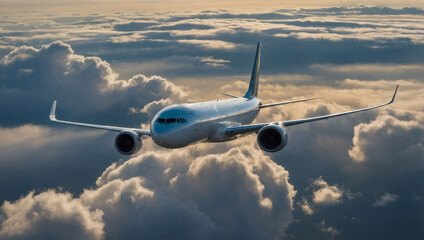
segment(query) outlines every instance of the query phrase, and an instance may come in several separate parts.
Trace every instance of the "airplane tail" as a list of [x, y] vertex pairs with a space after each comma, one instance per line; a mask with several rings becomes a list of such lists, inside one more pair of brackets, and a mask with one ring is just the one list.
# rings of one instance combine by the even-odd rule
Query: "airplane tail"
[[257, 47], [255, 59], [253, 68], [250, 82], [248, 91], [246, 93], [244, 96], [244, 98], [248, 98], [257, 97], [258, 95], [258, 88], [259, 76], [260, 60], [261, 42], [258, 42]]

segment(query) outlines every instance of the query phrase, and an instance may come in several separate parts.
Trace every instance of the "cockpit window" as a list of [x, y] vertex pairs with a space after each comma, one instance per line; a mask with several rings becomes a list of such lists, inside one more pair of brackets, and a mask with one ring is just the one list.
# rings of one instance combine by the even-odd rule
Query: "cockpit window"
[[162, 124], [179, 123], [185, 123], [187, 122], [185, 118], [170, 118], [166, 119], [162, 118], [158, 118], [157, 121], [158, 123]]
[[174, 118], [168, 118], [170, 119], [166, 119], [166, 124], [173, 123], [177, 122], [176, 121], [176, 119]]

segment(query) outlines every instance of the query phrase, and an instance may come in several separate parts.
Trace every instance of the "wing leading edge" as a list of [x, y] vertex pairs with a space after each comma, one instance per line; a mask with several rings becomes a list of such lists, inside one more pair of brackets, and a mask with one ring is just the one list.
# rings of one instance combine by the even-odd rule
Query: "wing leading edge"
[[144, 135], [149, 135], [150, 137], [150, 131], [148, 130], [132, 128], [120, 127], [114, 126], [100, 125], [83, 123], [77, 122], [65, 121], [56, 119], [55, 113], [56, 111], [56, 107], [57, 101], [55, 100], [52, 105], [51, 111], [49, 117], [51, 121], [69, 125], [98, 129], [112, 131], [120, 132], [125, 131], [132, 131], [138, 134], [139, 136]]
[[[279, 122], [277, 123], [281, 124], [286, 127], [315, 121], [327, 119], [341, 116], [359, 112], [365, 111], [378, 108], [389, 105], [389, 104], [393, 103], [398, 89], [399, 85], [397, 85], [393, 96], [391, 100], [392, 101], [387, 102], [387, 103], [371, 107], [354, 110], [335, 114], [331, 114], [322, 116], [315, 117], [296, 120], [294, 120]], [[234, 136], [240, 134], [245, 134], [259, 131], [261, 128], [271, 123], [260, 123], [258, 124], [245, 125], [241, 126], [229, 127], [226, 130], [226, 134], [230, 136]]]

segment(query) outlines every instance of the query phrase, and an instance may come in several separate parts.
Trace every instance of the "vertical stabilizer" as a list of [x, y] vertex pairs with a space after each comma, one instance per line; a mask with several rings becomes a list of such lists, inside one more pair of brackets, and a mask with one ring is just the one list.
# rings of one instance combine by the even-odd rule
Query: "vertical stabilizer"
[[259, 74], [260, 62], [261, 42], [258, 42], [257, 47], [255, 59], [252, 72], [251, 78], [248, 91], [247, 92], [244, 96], [246, 98], [250, 98], [259, 96], [258, 95], [258, 90]]

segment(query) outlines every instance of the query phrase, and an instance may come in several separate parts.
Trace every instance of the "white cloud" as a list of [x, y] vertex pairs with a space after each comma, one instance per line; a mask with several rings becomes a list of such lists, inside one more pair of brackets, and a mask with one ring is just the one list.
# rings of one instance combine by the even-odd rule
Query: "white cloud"
[[319, 222], [317, 226], [318, 226], [319, 230], [321, 230], [323, 232], [328, 233], [330, 238], [328, 239], [333, 239], [341, 233], [341, 231], [336, 228], [332, 226], [328, 226], [324, 220], [323, 220]]
[[371, 205], [374, 207], [384, 207], [391, 203], [394, 203], [398, 201], [399, 197], [399, 195], [389, 193], [385, 193], [376, 201]]
[[331, 186], [320, 177], [320, 178], [316, 179], [312, 184], [317, 187], [319, 188], [313, 192], [313, 203], [317, 205], [335, 205], [341, 203], [343, 195], [343, 191], [341, 190], [336, 186]]
[[71, 194], [67, 193], [58, 193], [53, 190], [49, 190], [36, 195], [32, 192], [17, 201], [12, 203], [5, 201], [1, 207], [2, 213], [0, 216], [2, 220], [0, 224], [0, 238], [5, 240], [10, 239], [44, 239], [53, 237], [59, 239], [104, 239], [104, 224], [102, 220], [103, 212], [99, 210], [90, 211], [80, 200], [72, 198]]
[[311, 206], [305, 198], [303, 198], [301, 202], [300, 201], [299, 205], [304, 213], [308, 215], [312, 215], [314, 212], [313, 208]]
[[102, 135], [102, 132], [91, 131], [79, 132], [54, 129], [46, 127], [34, 125], [24, 125], [14, 128], [0, 128], [0, 152], [2, 153], [0, 157], [1, 162], [0, 166], [6, 163], [12, 164], [16, 164], [17, 156], [26, 156], [32, 152], [48, 148], [53, 145], [62, 144], [67, 144], [73, 141], [77, 141], [82, 138], [94, 138]]
[[[141, 74], [136, 75], [127, 80], [121, 80], [116, 72], [111, 68], [109, 63], [97, 57], [86, 57], [75, 54], [70, 45], [57, 41], [37, 49], [32, 47], [20, 47], [11, 52], [0, 61], [1, 76], [4, 81], [2, 90], [4, 101], [0, 105], [0, 109], [8, 109], [13, 106], [21, 112], [10, 112], [2, 121], [14, 122], [17, 118], [22, 122], [31, 120], [40, 122], [45, 119], [45, 111], [54, 99], [58, 100], [60, 109], [64, 108], [78, 116], [84, 116], [86, 122], [97, 118], [102, 115], [108, 119], [115, 119], [118, 115], [127, 116], [129, 107], [143, 108], [146, 104], [163, 99], [168, 99], [174, 103], [184, 101], [186, 97], [186, 93], [165, 78], [158, 76], [147, 77]], [[35, 106], [28, 104], [22, 104], [30, 99], [37, 102]], [[127, 124], [121, 116], [119, 124]], [[32, 69], [23, 75], [22, 69]], [[6, 105], [7, 99], [14, 99]], [[74, 98], [77, 93], [79, 98]]]
[[[418, 156], [406, 163], [402, 164], [401, 168], [408, 167], [403, 164], [411, 164], [423, 160], [424, 147], [422, 141], [424, 134], [424, 126], [422, 113], [412, 112], [412, 116], [407, 112], [403, 113], [398, 111], [398, 116], [382, 115], [370, 123], [362, 123], [356, 126], [354, 131], [353, 146], [349, 151], [349, 155], [353, 161], [358, 162], [370, 161], [388, 166], [397, 166], [396, 159], [401, 156]], [[406, 119], [401, 116], [406, 116]]]
[[219, 49], [230, 50], [240, 46], [240, 44], [236, 44], [231, 42], [228, 42], [220, 40], [206, 40], [188, 39], [180, 39], [182, 40], [177, 40], [177, 42], [183, 43], [196, 45], [206, 49]]
[[143, 109], [139, 109], [133, 108], [129, 110], [133, 112], [131, 113], [142, 112], [147, 113], [148, 115], [152, 117], [161, 110], [166, 107], [172, 105], [173, 101], [168, 98], [164, 99], [162, 99], [158, 101], [154, 101], [149, 103], [142, 108]]
[[219, 59], [215, 59], [211, 56], [207, 56], [209, 57], [202, 57], [201, 56], [200, 61], [208, 65], [215, 67], [223, 67], [227, 66], [224, 64], [232, 62], [229, 60]]
[[[213, 149], [202, 146], [181, 150], [162, 150], [145, 152], [127, 161], [111, 164], [97, 181], [97, 187], [83, 192], [79, 198], [72, 198], [70, 194], [59, 194], [51, 190], [36, 195], [32, 192], [24, 199], [37, 200], [39, 205], [57, 209], [56, 203], [67, 211], [65, 215], [58, 209], [57, 213], [62, 219], [59, 223], [64, 225], [60, 228], [65, 232], [73, 226], [72, 221], [80, 209], [87, 211], [84, 219], [80, 221], [84, 226], [73, 230], [73, 234], [83, 236], [85, 229], [96, 230], [100, 239], [104, 232], [107, 239], [126, 239], [142, 235], [146, 238], [176, 238], [193, 239], [215, 237], [222, 239], [233, 239], [239, 237], [248, 239], [284, 237], [284, 231], [292, 220], [292, 199], [296, 192], [288, 181], [288, 172], [265, 156], [260, 150], [247, 146], [239, 147], [223, 144]], [[13, 222], [13, 228], [26, 228], [25, 232], [37, 231], [25, 221], [15, 221], [17, 214], [9, 214], [4, 217], [3, 224]], [[3, 209], [17, 209], [25, 204], [23, 199], [12, 203], [5, 203]], [[37, 207], [28, 207], [23, 211], [25, 216], [31, 216], [37, 213]], [[94, 225], [88, 220], [94, 218], [97, 225]], [[19, 233], [13, 232], [9, 236], [16, 237]], [[47, 222], [44, 226], [50, 226], [54, 223]], [[62, 201], [55, 201], [58, 196]], [[0, 231], [6, 231], [3, 226]], [[41, 228], [43, 232], [49, 232]], [[167, 230], [163, 231], [165, 225]]]

